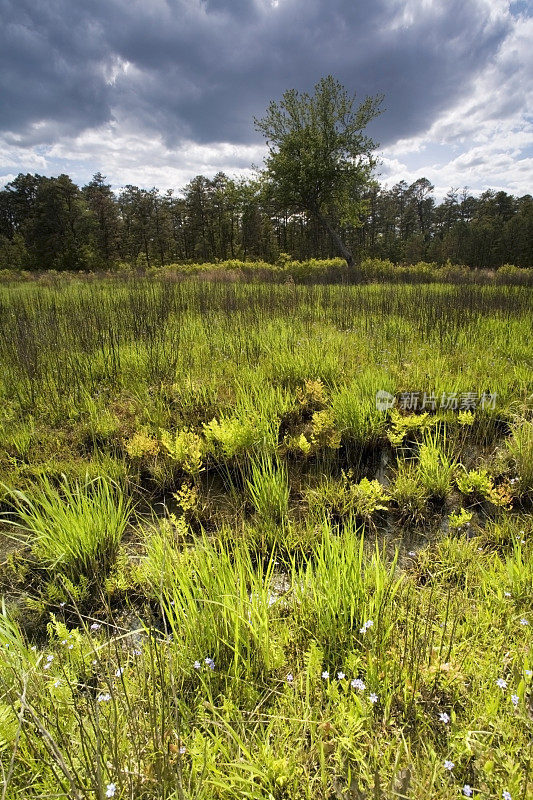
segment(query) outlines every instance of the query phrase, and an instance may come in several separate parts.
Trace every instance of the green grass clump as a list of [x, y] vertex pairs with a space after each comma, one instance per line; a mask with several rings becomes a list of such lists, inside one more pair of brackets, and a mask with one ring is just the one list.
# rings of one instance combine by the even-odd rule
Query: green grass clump
[[390, 493], [398, 509], [399, 516], [403, 521], [416, 523], [422, 521], [426, 514], [429, 497], [429, 491], [420, 481], [417, 467], [409, 460], [400, 460], [390, 489]]
[[446, 439], [445, 434], [441, 442], [435, 433], [426, 432], [424, 440], [420, 447], [417, 469], [418, 476], [421, 484], [430, 496], [439, 500], [444, 500], [451, 491], [453, 478], [457, 468], [457, 462], [446, 451]]
[[50, 575], [60, 574], [75, 582], [83, 577], [92, 581], [100, 581], [107, 575], [115, 560], [132, 508], [132, 502], [116, 484], [104, 478], [100, 478], [72, 483], [65, 476], [58, 486], [54, 485], [45, 477], [32, 494], [15, 490], [10, 493], [11, 502], [16, 516], [12, 523], [28, 533], [28, 540], [35, 558]]
[[279, 525], [287, 516], [289, 504], [289, 487], [286, 467], [282, 464], [276, 462], [264, 456], [262, 460], [253, 460], [251, 467], [251, 477], [247, 482], [247, 489], [254, 508], [261, 522]]
[[507, 445], [508, 452], [514, 464], [519, 480], [516, 490], [518, 494], [525, 496], [533, 496], [533, 422], [524, 420], [520, 423], [516, 424]]

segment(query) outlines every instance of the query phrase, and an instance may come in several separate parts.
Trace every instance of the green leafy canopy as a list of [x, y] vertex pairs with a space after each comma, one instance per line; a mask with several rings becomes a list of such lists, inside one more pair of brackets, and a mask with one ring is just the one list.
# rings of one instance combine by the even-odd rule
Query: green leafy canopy
[[298, 212], [307, 212], [324, 222], [325, 216], [340, 222], [357, 223], [360, 207], [357, 196], [361, 188], [369, 184], [376, 160], [372, 153], [378, 145], [364, 131], [369, 122], [381, 113], [380, 107], [384, 96], [368, 97], [356, 107], [355, 100], [333, 76], [329, 75], [316, 83], [313, 96], [293, 89], [286, 91], [279, 102], [272, 101], [263, 119], [254, 119], [255, 128], [266, 137], [269, 150], [265, 163], [265, 175], [272, 200], [283, 208]]

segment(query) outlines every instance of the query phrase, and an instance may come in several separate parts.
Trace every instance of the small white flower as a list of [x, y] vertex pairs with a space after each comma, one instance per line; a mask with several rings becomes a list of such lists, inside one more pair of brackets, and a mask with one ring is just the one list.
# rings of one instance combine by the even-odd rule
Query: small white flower
[[142, 654], [142, 651], [139, 649], [134, 649], [132, 652], [134, 653], [132, 654], [138, 656]]
[[184, 746], [180, 746], [179, 750], [179, 754], [182, 755], [184, 755], [186, 752], [186, 747]]
[[62, 681], [59, 679], [57, 680], [56, 680], [54, 684], [54, 688], [59, 688], [61, 685]]
[[101, 625], [100, 624], [95, 622], [90, 627], [91, 630], [96, 631], [99, 629], [100, 629]]
[[289, 684], [293, 682], [294, 679], [292, 673], [288, 673], [290, 674], [287, 674], [286, 679]]
[[54, 660], [54, 656], [52, 655], [48, 655], [46, 659], [47, 662], [52, 662]]
[[364, 682], [360, 679], [356, 678], [351, 681], [351, 684], [352, 688], [357, 689], [361, 691], [364, 691], [366, 687], [365, 686]]
[[342, 680], [346, 677], [344, 672], [340, 671], [337, 674], [337, 676], [338, 680]]
[[106, 792], [106, 797], [110, 798], [115, 796], [116, 789], [116, 785], [113, 783], [111, 783], [107, 785]]
[[465, 784], [463, 787], [463, 794], [468, 797], [471, 797], [473, 793], [473, 791], [470, 785], [469, 784]]
[[323, 671], [321, 676], [324, 680], [328, 680], [329, 678], [329, 672], [327, 671]]
[[519, 696], [515, 694], [511, 695], [511, 701], [515, 707], [518, 706], [519, 702]]
[[411, 557], [415, 557], [416, 556], [416, 552], [414, 551], [409, 551], [408, 555]]
[[532, 670], [528, 669], [525, 670], [525, 674], [527, 677], [531, 677], [533, 673]]
[[62, 646], [63, 645], [66, 645], [67, 644], [67, 640], [65, 639], [61, 641]]
[[504, 594], [505, 597], [511, 597], [511, 592], [507, 591], [505, 591]]
[[69, 650], [72, 650], [74, 646], [73, 644], [69, 644], [68, 647]]
[[193, 665], [193, 666], [195, 670], [199, 670], [201, 669], [201, 665], [199, 661], [197, 660], [196, 660]]
[[450, 718], [448, 714], [445, 712], [441, 712], [439, 715], [439, 720], [445, 724], [447, 724], [450, 722]]
[[455, 765], [453, 761], [449, 760], [445, 760], [444, 763], [444, 768], [449, 771], [451, 772], [454, 768]]
[[115, 672], [115, 677], [121, 677], [124, 671], [124, 668], [120, 667], [122, 668], [118, 668]]
[[31, 650], [34, 652], [36, 652], [37, 648], [35, 644], [34, 646], [31, 647]]
[[504, 790], [502, 794], [502, 800], [512, 800], [511, 794], [506, 790]]
[[216, 669], [215, 668], [215, 664], [213, 659], [209, 657], [206, 657], [205, 660], [205, 664], [212, 670]]
[[60, 607], [64, 607], [65, 606], [65, 602], [60, 602]]
[[378, 697], [376, 693], [370, 693], [369, 697], [369, 701], [373, 704], [374, 704], [378, 701]]
[[99, 694], [97, 697], [97, 702], [106, 702], [110, 700], [112, 696], [108, 693], [102, 693], [104, 694]]
[[529, 624], [528, 620], [525, 618], [521, 618], [520, 621], [520, 625], [524, 626], [528, 626]]
[[507, 682], [502, 678], [498, 678], [496, 682], [497, 686], [502, 689], [508, 688], [507, 687]]
[[50, 668], [51, 664], [50, 662], [44, 664], [43, 669], [44, 669], [46, 670]]

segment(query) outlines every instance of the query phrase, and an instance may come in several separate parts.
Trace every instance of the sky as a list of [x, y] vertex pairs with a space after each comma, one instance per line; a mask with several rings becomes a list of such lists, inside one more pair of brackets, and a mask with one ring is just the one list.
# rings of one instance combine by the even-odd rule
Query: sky
[[384, 94], [383, 112], [367, 130], [379, 144], [378, 180], [384, 185], [426, 177], [434, 184], [436, 198], [466, 186], [475, 194], [490, 188], [518, 195], [533, 193], [533, 0], [215, 0], [0, 0], [0, 186], [22, 172], [56, 175], [66, 173], [82, 186], [99, 170], [116, 189], [127, 184], [179, 191], [194, 175], [223, 171], [233, 177], [252, 175], [252, 165], [261, 166], [266, 147], [252, 120], [263, 115], [270, 100], [279, 100], [287, 88], [310, 92], [321, 77], [332, 73], [359, 102], [369, 95]]

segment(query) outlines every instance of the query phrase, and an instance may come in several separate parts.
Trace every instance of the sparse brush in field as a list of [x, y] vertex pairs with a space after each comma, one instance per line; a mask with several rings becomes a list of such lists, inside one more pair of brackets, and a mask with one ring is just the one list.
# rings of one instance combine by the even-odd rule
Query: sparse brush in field
[[218, 420], [214, 419], [203, 426], [204, 433], [207, 444], [213, 451], [215, 455], [227, 460], [251, 453], [260, 443], [256, 427], [251, 419], [243, 419], [236, 417], [223, 417]]
[[419, 480], [430, 496], [443, 501], [451, 491], [453, 478], [457, 468], [457, 461], [446, 452], [446, 438], [445, 431], [441, 440], [439, 440], [438, 434], [427, 431], [420, 447], [417, 469]]
[[354, 516], [362, 519], [366, 521], [370, 521], [373, 515], [378, 511], [383, 511], [387, 510], [387, 503], [390, 499], [390, 495], [386, 493], [384, 487], [376, 480], [370, 480], [363, 478], [359, 483], [351, 485], [349, 490], [350, 498], [350, 503], [352, 507]]
[[160, 449], [158, 441], [153, 437], [143, 431], [137, 431], [132, 437], [125, 442], [125, 450], [129, 457], [133, 461], [142, 461], [153, 458], [159, 453]]
[[193, 476], [197, 475], [202, 469], [202, 461], [205, 451], [205, 445], [201, 438], [195, 433], [187, 429], [175, 431], [173, 434], [165, 430], [161, 430], [161, 443], [170, 458], [176, 465], [176, 467]]
[[391, 413], [391, 427], [387, 435], [389, 440], [394, 447], [400, 447], [408, 437], [416, 437], [420, 432], [424, 432], [432, 422], [428, 413], [402, 415], [394, 408]]
[[248, 493], [258, 517], [265, 523], [279, 524], [287, 517], [289, 500], [289, 485], [286, 467], [280, 462], [264, 456], [262, 459], [254, 460], [251, 466], [251, 478], [247, 482]]
[[301, 432], [297, 434], [287, 435], [283, 443], [288, 451], [306, 456], [314, 455], [323, 450], [335, 450], [340, 447], [341, 439], [341, 434], [337, 429], [335, 423], [334, 415], [332, 409], [323, 409], [325, 410], [313, 412], [310, 423], [306, 424]]
[[460, 532], [466, 528], [470, 528], [472, 518], [474, 513], [466, 511], [463, 507], [457, 512], [452, 512], [448, 517], [448, 524], [451, 532]]
[[53, 575], [60, 573], [75, 582], [82, 576], [94, 580], [104, 579], [115, 560], [122, 537], [132, 510], [132, 503], [119, 486], [108, 479], [102, 478], [72, 483], [64, 476], [59, 486], [53, 486], [45, 476], [42, 483], [31, 492], [12, 491], [9, 497], [16, 515], [13, 524], [28, 532], [33, 553], [47, 571]]
[[305, 497], [310, 510], [318, 517], [323, 516], [325, 512], [333, 520], [340, 520], [351, 516], [370, 523], [375, 512], [387, 510], [387, 503], [390, 499], [383, 486], [376, 480], [369, 480], [365, 477], [358, 483], [351, 482], [351, 473], [345, 474], [343, 471], [341, 480], [326, 477], [317, 488], [306, 490]]
[[519, 482], [515, 488], [516, 493], [522, 495], [533, 495], [533, 422], [524, 420], [515, 424], [510, 438], [507, 443], [507, 448], [509, 455], [514, 463], [519, 478]]
[[395, 476], [389, 491], [398, 508], [400, 518], [407, 522], [421, 522], [426, 515], [429, 492], [420, 479], [417, 467], [412, 461], [400, 460]]
[[498, 506], [505, 507], [509, 507], [511, 503], [512, 497], [506, 486], [495, 487], [492, 478], [484, 468], [479, 470], [459, 471], [456, 475], [456, 481], [459, 491], [473, 501], [477, 503], [486, 500]]
[[296, 396], [298, 404], [303, 408], [309, 411], [320, 411], [326, 408], [328, 404], [328, 394], [326, 388], [321, 380], [309, 380], [305, 381], [304, 388], [298, 387]]

